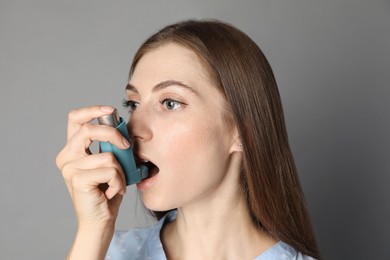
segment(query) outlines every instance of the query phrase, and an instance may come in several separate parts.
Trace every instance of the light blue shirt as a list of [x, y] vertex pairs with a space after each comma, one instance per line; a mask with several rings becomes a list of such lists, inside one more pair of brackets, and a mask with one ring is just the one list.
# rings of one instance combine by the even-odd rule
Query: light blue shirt
[[[153, 226], [144, 228], [134, 228], [125, 232], [120, 231], [115, 232], [109, 248], [105, 258], [105, 260], [160, 260], [166, 260], [166, 258], [160, 238], [160, 232], [163, 225], [176, 219], [176, 211], [172, 211]], [[263, 253], [255, 258], [255, 260], [277, 260], [281, 259], [286, 260], [311, 260], [312, 258], [298, 252], [290, 246], [280, 240], [279, 242], [274, 245]]]

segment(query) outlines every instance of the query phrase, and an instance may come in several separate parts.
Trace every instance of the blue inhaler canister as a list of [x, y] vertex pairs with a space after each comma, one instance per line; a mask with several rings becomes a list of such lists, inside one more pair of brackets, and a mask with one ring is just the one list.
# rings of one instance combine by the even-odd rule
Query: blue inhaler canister
[[[127, 149], [120, 149], [108, 142], [99, 142], [101, 152], [111, 152], [115, 157], [118, 161], [121, 166], [125, 176], [127, 186], [133, 184], [138, 183], [142, 180], [148, 177], [148, 168], [144, 165], [140, 164], [137, 168], [132, 148], [130, 147]], [[130, 141], [129, 135], [127, 130], [126, 123], [119, 115], [116, 108], [110, 115], [103, 116], [98, 118], [99, 125], [106, 125], [114, 127], [129, 141]]]

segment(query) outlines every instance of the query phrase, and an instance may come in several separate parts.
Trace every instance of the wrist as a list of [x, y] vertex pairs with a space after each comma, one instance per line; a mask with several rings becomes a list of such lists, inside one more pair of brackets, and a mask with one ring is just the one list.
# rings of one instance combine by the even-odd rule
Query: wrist
[[71, 250], [70, 251], [67, 259], [104, 259], [106, 253], [110, 244], [114, 231], [115, 227], [113, 223], [108, 223], [104, 225], [89, 225], [83, 224], [78, 227], [76, 236]]
[[83, 222], [79, 221], [78, 223], [77, 232], [88, 233], [104, 233], [108, 231], [112, 231], [113, 232], [115, 228], [115, 222], [111, 221], [95, 222]]

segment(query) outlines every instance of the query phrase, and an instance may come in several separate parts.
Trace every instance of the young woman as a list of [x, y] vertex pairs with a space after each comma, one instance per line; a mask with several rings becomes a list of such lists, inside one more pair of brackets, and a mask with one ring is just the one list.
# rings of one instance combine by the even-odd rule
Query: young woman
[[138, 160], [147, 160], [151, 166], [150, 177], [137, 184], [143, 203], [160, 220], [153, 227], [114, 233], [115, 220], [126, 187], [122, 169], [111, 153], [91, 154], [89, 147], [93, 140], [108, 141], [122, 149], [130, 146], [114, 128], [90, 123], [94, 118], [112, 113], [113, 107], [93, 106], [72, 111], [69, 115], [67, 143], [57, 158], [57, 165], [61, 170], [74, 204], [78, 220], [78, 230], [68, 259], [173, 259], [304, 259], [319, 258], [319, 254], [288, 142], [281, 103], [276, 83], [270, 66], [258, 46], [246, 35], [230, 25], [217, 21], [202, 20], [181, 22], [166, 27], [149, 38], [138, 50], [131, 65], [129, 81], [126, 87], [126, 104], [130, 113], [128, 129], [133, 138], [133, 148]]

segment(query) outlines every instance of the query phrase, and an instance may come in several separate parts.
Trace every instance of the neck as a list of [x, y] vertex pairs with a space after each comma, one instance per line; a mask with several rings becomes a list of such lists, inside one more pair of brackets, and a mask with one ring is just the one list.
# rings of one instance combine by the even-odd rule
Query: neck
[[274, 244], [275, 242], [267, 233], [257, 228], [252, 222], [245, 197], [238, 185], [239, 173], [241, 162], [241, 153], [234, 153], [226, 175], [220, 187], [212, 194], [192, 204], [178, 209], [177, 217], [176, 221], [170, 223], [165, 226], [162, 232], [162, 239], [165, 251], [168, 259], [252, 259], [259, 255]]

